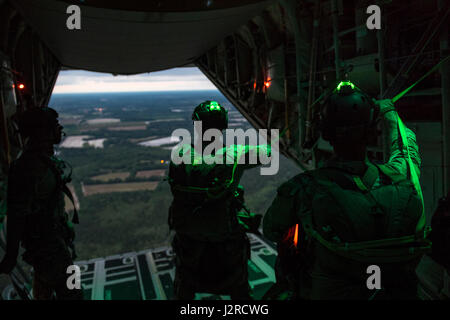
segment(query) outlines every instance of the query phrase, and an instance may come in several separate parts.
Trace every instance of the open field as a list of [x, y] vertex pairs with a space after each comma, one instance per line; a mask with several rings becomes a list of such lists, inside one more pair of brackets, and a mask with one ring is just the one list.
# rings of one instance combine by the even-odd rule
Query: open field
[[146, 130], [147, 128], [147, 126], [145, 125], [139, 125], [135, 126], [126, 126], [108, 127], [109, 132], [110, 131], [133, 131]]
[[85, 122], [89, 125], [98, 125], [116, 123], [118, 123], [122, 120], [115, 118], [100, 118], [96, 119], [90, 119]]
[[187, 120], [183, 118], [168, 118], [166, 119], [161, 119], [146, 121], [150, 124], [151, 123], [166, 122], [181, 121]]
[[121, 122], [110, 124], [107, 128], [107, 130], [112, 131], [130, 131], [145, 130], [147, 129], [148, 121], [123, 121], [125, 122]]
[[175, 136], [168, 136], [170, 137], [166, 137], [138, 143], [140, 145], [147, 147], [158, 147], [164, 145], [176, 143], [180, 142], [181, 140], [179, 137]]
[[[73, 148], [59, 148], [60, 157], [70, 163], [74, 169], [73, 182], [78, 198], [81, 223], [76, 226], [78, 255], [80, 260], [85, 260], [132, 251], [138, 252], [147, 248], [154, 248], [168, 240], [167, 212], [173, 199], [169, 184], [161, 181], [168, 172], [171, 154], [169, 150], [179, 143], [169, 138], [175, 129], [184, 127], [192, 132], [191, 114], [197, 104], [206, 99], [218, 101], [227, 108], [226, 99], [219, 93], [194, 91], [187, 93], [112, 93], [61, 95], [53, 95], [51, 103], [61, 115], [68, 114], [69, 121], [73, 121], [70, 116], [77, 116], [82, 122], [66, 126], [68, 137], [79, 136], [66, 142]], [[240, 182], [245, 188], [246, 205], [252, 212], [264, 214], [267, 210], [276, 194], [278, 186], [300, 172], [293, 162], [280, 157], [280, 171], [274, 176], [261, 176], [258, 168], [247, 170]], [[243, 116], [229, 104], [229, 117], [235, 128], [247, 129], [250, 125], [241, 120]], [[85, 140], [105, 139], [104, 148], [83, 147]], [[140, 126], [148, 126], [146, 131], [134, 131], [108, 130], [108, 128], [116, 128]], [[141, 142], [152, 144], [156, 147], [143, 148], [137, 144]], [[105, 109], [101, 116], [96, 109], [100, 106]], [[117, 120], [85, 121], [104, 118]], [[93, 176], [107, 181], [94, 181]], [[129, 173], [128, 179], [120, 173]], [[69, 212], [73, 205], [67, 202]], [[135, 177], [140, 180], [127, 180]]]
[[115, 183], [109, 184], [87, 185], [82, 185], [83, 194], [86, 196], [102, 193], [123, 192], [130, 192], [144, 190], [153, 190], [157, 188], [158, 182], [130, 182], [126, 183]]
[[163, 169], [161, 170], [149, 170], [139, 171], [136, 173], [136, 177], [139, 178], [147, 178], [156, 176], [163, 177], [165, 174], [165, 170]]
[[63, 141], [60, 145], [61, 148], [83, 148], [85, 143], [96, 148], [103, 148], [103, 144], [106, 139], [105, 138], [99, 139], [87, 140], [91, 137], [87, 135], [80, 135], [78, 136], [70, 136], [64, 139]]
[[131, 142], [133, 143], [137, 143], [153, 139], [157, 137], [158, 136], [148, 136], [150, 137], [138, 138], [131, 138], [127, 140]]
[[90, 128], [92, 127], [88, 127], [84, 129], [79, 129], [80, 134], [81, 133], [92, 132], [99, 131], [100, 129], [101, 128], [94, 127]]
[[61, 125], [65, 126], [70, 125], [79, 125], [79, 124], [81, 121], [81, 117], [79, 116], [73, 116], [71, 117], [60, 117], [59, 121]]
[[130, 173], [128, 172], [115, 172], [111, 173], [103, 174], [91, 177], [92, 180], [94, 180], [106, 182], [111, 180], [118, 179], [124, 180], [130, 176]]

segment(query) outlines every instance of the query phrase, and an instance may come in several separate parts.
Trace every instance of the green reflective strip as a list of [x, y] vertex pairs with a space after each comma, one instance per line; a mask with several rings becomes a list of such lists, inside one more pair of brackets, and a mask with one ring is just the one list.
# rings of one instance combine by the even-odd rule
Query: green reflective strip
[[448, 56], [442, 60], [431, 69], [424, 75], [409, 87], [404, 90], [398, 94], [393, 98], [392, 97], [392, 102], [395, 103], [396, 102], [406, 94], [419, 83], [433, 72], [439, 68], [439, 66], [449, 59], [450, 59], [450, 55]]
[[411, 177], [411, 180], [418, 194], [421, 201], [422, 211], [421, 216], [417, 224], [416, 229], [416, 233], [419, 232], [425, 228], [426, 218], [425, 219], [424, 203], [423, 196], [418, 175], [415, 167], [411, 159], [409, 151], [409, 145], [407, 139], [406, 131], [405, 126], [400, 118], [397, 113], [397, 119], [398, 127], [400, 134], [403, 146], [406, 147], [407, 161]]
[[338, 91], [340, 91], [342, 86], [351, 86], [352, 90], [353, 88], [354, 90], [355, 86], [352, 82], [348, 81], [341, 81], [338, 85], [336, 89]]
[[353, 176], [353, 179], [358, 188], [363, 191], [368, 191], [367, 187], [364, 184], [359, 176]]

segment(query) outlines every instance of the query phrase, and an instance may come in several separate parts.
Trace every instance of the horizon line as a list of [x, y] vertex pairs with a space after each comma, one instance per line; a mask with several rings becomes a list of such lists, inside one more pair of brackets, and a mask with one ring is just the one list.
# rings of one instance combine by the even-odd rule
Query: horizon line
[[157, 90], [137, 91], [105, 91], [93, 92], [89, 91], [85, 92], [52, 92], [51, 96], [55, 95], [76, 94], [98, 94], [113, 93], [111, 94], [120, 93], [151, 93], [172, 92], [187, 92], [208, 91], [217, 91], [222, 94], [219, 89], [193, 89], [189, 90]]

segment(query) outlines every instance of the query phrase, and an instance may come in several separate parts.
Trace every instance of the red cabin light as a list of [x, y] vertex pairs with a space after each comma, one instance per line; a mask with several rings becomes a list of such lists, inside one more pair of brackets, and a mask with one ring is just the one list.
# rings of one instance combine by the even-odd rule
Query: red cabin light
[[297, 247], [298, 241], [298, 236], [299, 226], [300, 225], [296, 224], [295, 229], [294, 239], [293, 240], [295, 247]]

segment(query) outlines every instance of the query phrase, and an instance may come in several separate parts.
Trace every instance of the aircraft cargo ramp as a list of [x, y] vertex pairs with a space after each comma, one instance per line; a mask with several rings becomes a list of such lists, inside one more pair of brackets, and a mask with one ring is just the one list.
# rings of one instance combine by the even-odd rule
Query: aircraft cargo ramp
[[[134, 252], [102, 258], [75, 262], [81, 269], [81, 281], [84, 291], [85, 299], [90, 300], [167, 300], [173, 298], [173, 282], [175, 271], [173, 260], [174, 256], [171, 247], [163, 247], [155, 249], [151, 249], [138, 252]], [[251, 259], [248, 263], [249, 279], [250, 286], [252, 287], [255, 299], [260, 299], [275, 281], [274, 267], [276, 256], [276, 251], [272, 244], [260, 237], [249, 234], [251, 245]], [[196, 299], [228, 299], [230, 297], [207, 294], [197, 294]]]

